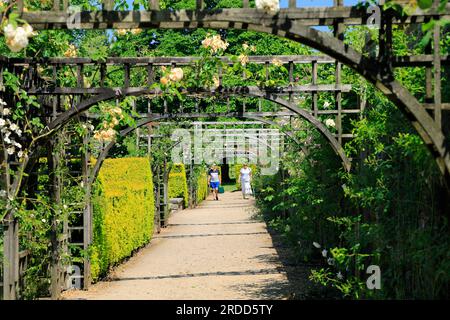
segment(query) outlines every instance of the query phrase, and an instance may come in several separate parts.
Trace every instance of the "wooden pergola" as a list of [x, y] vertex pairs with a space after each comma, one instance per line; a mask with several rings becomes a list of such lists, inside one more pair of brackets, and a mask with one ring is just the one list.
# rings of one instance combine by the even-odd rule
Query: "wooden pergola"
[[[6, 171], [31, 173], [44, 147], [47, 153], [54, 203], [60, 202], [62, 189], [61, 177], [54, 173], [64, 156], [64, 151], [54, 152], [72, 120], [85, 121], [89, 118], [89, 108], [101, 102], [121, 99], [128, 96], [149, 97], [148, 110], [137, 119], [137, 128], [154, 121], [226, 117], [249, 119], [272, 125], [277, 117], [301, 117], [321, 133], [340, 157], [346, 170], [351, 169], [351, 160], [346, 157], [342, 147], [344, 140], [352, 137], [350, 132], [343, 132], [342, 117], [346, 114], [361, 115], [365, 108], [365, 100], [350, 109], [342, 109], [342, 95], [351, 91], [351, 84], [342, 84], [342, 66], [346, 65], [372, 83], [405, 114], [432, 153], [446, 181], [450, 183], [450, 147], [447, 142], [448, 129], [443, 119], [448, 120], [449, 103], [442, 101], [442, 69], [450, 63], [450, 57], [440, 55], [441, 25], [435, 24], [431, 43], [423, 55], [395, 56], [393, 52], [392, 27], [397, 24], [409, 25], [450, 18], [450, 5], [441, 12], [437, 10], [437, 5], [425, 12], [418, 9], [409, 16], [401, 16], [392, 10], [382, 11], [379, 28], [378, 54], [363, 55], [344, 42], [346, 26], [366, 25], [373, 13], [365, 7], [345, 7], [342, 0], [334, 0], [334, 6], [325, 8], [297, 8], [295, 0], [289, 0], [289, 7], [274, 13], [269, 13], [249, 7], [249, 0], [243, 0], [241, 8], [205, 8], [203, 1], [197, 0], [195, 8], [179, 10], [160, 10], [159, 1], [149, 0], [147, 10], [133, 11], [114, 11], [114, 1], [105, 0], [101, 9], [90, 12], [73, 10], [68, 0], [55, 0], [49, 11], [26, 12], [20, 0], [14, 10], [36, 30], [138, 28], [183, 29], [201, 28], [250, 30], [280, 36], [309, 46], [326, 54], [314, 56], [249, 56], [249, 63], [269, 66], [276, 57], [289, 69], [288, 85], [273, 88], [253, 86], [227, 87], [223, 85], [223, 74], [217, 69], [219, 86], [212, 88], [183, 88], [183, 94], [198, 98], [214, 96], [225, 100], [231, 97], [250, 97], [269, 101], [280, 106], [280, 111], [247, 110], [244, 103], [241, 111], [212, 114], [202, 110], [186, 113], [165, 105], [162, 113], [153, 112], [150, 98], [161, 93], [149, 87], [157, 80], [155, 70], [161, 66], [187, 66], [196, 61], [199, 57], [110, 57], [101, 62], [86, 58], [0, 58], [0, 95], [7, 101], [14, 102], [10, 92], [6, 92], [3, 85], [3, 71], [7, 69], [23, 78], [22, 87], [29, 94], [37, 97], [44, 106], [44, 113], [39, 115], [46, 124], [41, 141], [31, 149], [22, 163], [12, 158], [2, 159]], [[17, 219], [11, 209], [4, 218], [4, 251], [3, 284], [4, 299], [16, 299], [20, 290], [28, 253], [19, 250]], [[60, 249], [66, 252], [72, 229], [66, 222], [62, 236], [54, 230], [52, 242], [52, 297], [56, 299], [64, 288], [68, 274], [59, 257]], [[426, 69], [425, 96], [420, 101], [395, 79], [394, 68], [421, 67]], [[90, 165], [90, 151], [79, 154], [82, 165], [79, 173], [88, 194], [96, 175], [113, 142], [103, 148], [95, 166]], [[83, 220], [82, 225], [74, 227], [83, 232], [82, 248], [87, 249], [92, 241], [92, 208], [89, 202], [80, 210]], [[335, 65], [334, 84], [317, 84], [318, 63]], [[293, 78], [295, 65], [310, 65], [312, 77], [309, 84], [297, 85]], [[8, 195], [18, 194], [23, 184], [14, 174], [6, 173], [3, 178]], [[62, 68], [75, 69], [76, 86], [66, 86], [58, 81]], [[324, 110], [318, 104], [318, 93], [332, 93], [336, 99], [332, 109]], [[87, 87], [84, 82], [84, 69], [97, 69], [100, 75], [100, 82]], [[108, 68], [120, 69], [123, 76], [122, 82], [109, 85], [107, 80]], [[321, 115], [336, 116], [336, 132], [331, 132], [322, 122]], [[302, 109], [295, 102], [296, 96], [311, 94], [311, 106]], [[90, 285], [89, 258], [84, 261], [84, 288]], [[145, 74], [145, 83], [133, 84], [131, 72]], [[333, 35], [316, 30], [312, 26], [333, 26]], [[62, 107], [62, 97], [70, 97], [72, 103], [68, 111]], [[164, 187], [159, 184], [158, 199], [164, 198]], [[135, 128], [128, 128], [119, 133], [123, 136], [131, 133]], [[86, 146], [91, 138], [87, 136], [78, 142]], [[43, 78], [39, 72], [50, 74], [50, 79]], [[232, 63], [225, 56], [224, 63]]]

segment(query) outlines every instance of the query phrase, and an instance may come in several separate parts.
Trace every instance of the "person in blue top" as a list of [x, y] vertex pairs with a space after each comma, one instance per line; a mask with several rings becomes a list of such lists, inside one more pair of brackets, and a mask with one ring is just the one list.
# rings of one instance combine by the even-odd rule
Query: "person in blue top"
[[218, 192], [219, 186], [221, 183], [221, 179], [220, 172], [217, 166], [215, 165], [213, 165], [209, 171], [208, 174], [208, 183], [213, 191], [213, 195], [215, 200], [219, 200], [218, 196]]

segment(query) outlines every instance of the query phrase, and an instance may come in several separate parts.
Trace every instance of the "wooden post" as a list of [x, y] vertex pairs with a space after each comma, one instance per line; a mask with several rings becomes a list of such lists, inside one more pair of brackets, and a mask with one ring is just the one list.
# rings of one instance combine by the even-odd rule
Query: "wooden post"
[[439, 23], [435, 23], [434, 29], [433, 44], [433, 49], [434, 55], [433, 53], [434, 75], [434, 119], [438, 127], [438, 128], [442, 128], [442, 110], [441, 99], [442, 101], [441, 92], [441, 68], [440, 45], [440, 31], [441, 31]]
[[[342, 93], [340, 90], [335, 92], [335, 102], [336, 108], [338, 112], [336, 122], [336, 128], [338, 132], [338, 140], [339, 144], [342, 144]], [[334, 26], [334, 36], [343, 42], [344, 39], [344, 25], [341, 21], [337, 21]], [[341, 83], [341, 78], [342, 64], [336, 61], [335, 66], [335, 82], [338, 87]], [[339, 7], [343, 5], [343, 0], [334, 0], [334, 5]]]
[[[136, 148], [138, 149], [136, 149], [138, 152], [140, 145], [140, 128], [138, 128], [140, 127], [136, 128]], [[133, 112], [136, 112], [136, 100], [133, 100], [132, 104], [132, 108]]]
[[[83, 249], [87, 252], [92, 241], [92, 213], [91, 190], [91, 186], [89, 182], [90, 174], [90, 165], [89, 161], [90, 155], [88, 149], [89, 138], [86, 134], [83, 138], [82, 168], [82, 177], [83, 183], [86, 189], [86, 202], [85, 207], [83, 213]], [[83, 288], [88, 289], [91, 284], [91, 268], [90, 259], [87, 254], [83, 259]]]
[[82, 64], [77, 64], [77, 86], [80, 88], [84, 88], [84, 84], [83, 69], [84, 65]]
[[61, 7], [60, 9], [60, 0], [53, 0], [53, 11], [60, 11]]
[[[294, 80], [293, 74], [294, 70], [294, 65], [293, 61], [289, 61], [289, 80], [290, 84], [289, 85], [292, 89], [292, 87]], [[289, 102], [292, 103], [293, 101], [293, 96], [292, 92], [289, 92]]]
[[205, 9], [204, 8], [204, 1], [202, 0], [196, 0], [196, 9], [199, 10]]
[[154, 77], [153, 70], [153, 66], [152, 64], [148, 64], [147, 67], [147, 85], [150, 87], [153, 83], [154, 79], [152, 78]]
[[109, 11], [113, 10], [114, 6], [114, 0], [103, 0], [103, 10]]
[[149, 9], [152, 10], [160, 10], [160, 7], [159, 0], [149, 0]]
[[[317, 117], [318, 115], [318, 96], [317, 91], [312, 91], [312, 107], [314, 116]], [[317, 66], [318, 66], [317, 61], [312, 61], [312, 84], [315, 85], [317, 84], [317, 75], [318, 77]]]
[[19, 267], [19, 261], [18, 254], [19, 256], [18, 221], [14, 217], [13, 213], [9, 212], [4, 219], [3, 229], [4, 237], [4, 241], [3, 245], [4, 249], [3, 268], [3, 300], [17, 300], [19, 275], [18, 273]]
[[[147, 152], [149, 157], [151, 153], [151, 146], [152, 142], [151, 139], [151, 135], [152, 131], [151, 126], [148, 126], [147, 135]], [[147, 102], [147, 116], [150, 117], [151, 115], [151, 99], [148, 99]]]
[[124, 64], [124, 87], [126, 88], [130, 87], [130, 65], [128, 64]]
[[57, 137], [54, 137], [47, 146], [47, 156], [49, 175], [51, 186], [50, 188], [51, 192], [51, 197], [54, 207], [55, 212], [54, 213], [51, 220], [51, 283], [50, 290], [52, 299], [55, 300], [59, 299], [62, 290], [61, 281], [60, 251], [59, 238], [56, 210], [61, 201], [61, 183], [58, 171], [58, 165], [60, 160], [58, 155], [57, 144]]

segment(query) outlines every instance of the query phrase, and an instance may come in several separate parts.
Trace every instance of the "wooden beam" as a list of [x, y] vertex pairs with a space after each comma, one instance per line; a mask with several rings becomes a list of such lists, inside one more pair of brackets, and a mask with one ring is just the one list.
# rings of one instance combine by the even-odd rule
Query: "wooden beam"
[[[57, 87], [55, 88], [49, 87], [47, 88], [37, 88], [28, 90], [28, 94], [39, 95], [51, 95], [55, 94], [60, 95], [72, 95], [95, 94], [104, 94], [109, 93], [112, 91], [121, 92], [122, 95], [140, 95], [145, 94], [154, 95], [162, 93], [157, 89], [150, 89], [147, 87], [115, 87], [109, 88], [95, 87], [89, 88], [79, 87], [75, 88], [67, 87]], [[291, 94], [319, 92], [349, 92], [351, 89], [351, 85], [347, 84], [341, 84], [337, 85], [331, 84], [312, 84], [308, 85], [298, 85], [272, 88], [268, 87], [263, 89], [264, 92], [285, 96]], [[243, 95], [248, 91], [259, 88], [255, 86], [241, 86], [239, 87], [203, 88], [186, 88], [180, 91], [184, 94], [192, 94], [215, 95], [219, 94], [236, 95]]]
[[[345, 25], [365, 25], [370, 16], [364, 7], [359, 8], [347, 6], [339, 7], [285, 8], [280, 9], [275, 18], [272, 16], [253, 8], [226, 8], [218, 10], [163, 10], [153, 9], [153, 11], [101, 11], [82, 12], [80, 29], [141, 28], [197, 28], [200, 23], [248, 23], [252, 19], [256, 19], [266, 26], [274, 23], [273, 19], [280, 21], [294, 21], [299, 24], [307, 26], [333, 26], [338, 19]], [[32, 25], [35, 30], [50, 29], [67, 29], [67, 13], [55, 11], [31, 11], [22, 13], [22, 18]], [[433, 17], [444, 19], [450, 18], [450, 4], [442, 13], [435, 9], [424, 11], [418, 9], [407, 16], [396, 19], [393, 23], [399, 24], [422, 23], [426, 22]], [[112, 6], [111, 0], [108, 0], [104, 7], [107, 10]]]
[[441, 29], [439, 23], [435, 23], [434, 28], [433, 40], [433, 44], [434, 62], [433, 60], [434, 68], [434, 119], [438, 128], [442, 128], [442, 109], [441, 102], [442, 104], [441, 87], [442, 86], [441, 79], [441, 70], [440, 49]]
[[[188, 65], [201, 59], [199, 56], [189, 56], [185, 57], [107, 57], [104, 64], [109, 66], [112, 65], [121, 65], [126, 63], [138, 67], [147, 66], [148, 64], [152, 64], [156, 66], [170, 66], [174, 64], [181, 66]], [[2, 57], [5, 63], [17, 66], [27, 66], [34, 63], [37, 63], [41, 65], [76, 65], [80, 64], [87, 65], [96, 65], [100, 63], [90, 58], [81, 57], [71, 58], [60, 57], [54, 58], [41, 58], [37, 59], [31, 58], [10, 58]], [[330, 63], [334, 63], [336, 60], [324, 55], [318, 55], [314, 56], [308, 55], [276, 55], [272, 56], [263, 55], [259, 56], [249, 56], [249, 63], [259, 64], [263, 64], [274, 59], [278, 59], [284, 64], [291, 62], [295, 64], [307, 64], [315, 61], [320, 64]], [[231, 65], [234, 63], [229, 57], [220, 57], [221, 61]]]

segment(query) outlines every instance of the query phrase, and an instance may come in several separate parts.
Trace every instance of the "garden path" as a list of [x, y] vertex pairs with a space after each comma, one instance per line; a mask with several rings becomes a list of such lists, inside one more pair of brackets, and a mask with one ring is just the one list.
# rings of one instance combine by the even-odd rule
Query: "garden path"
[[170, 217], [169, 226], [163, 229], [160, 234], [156, 234], [149, 245], [142, 249], [126, 262], [117, 267], [106, 280], [99, 282], [86, 291], [70, 291], [63, 294], [63, 299], [278, 299], [289, 298], [290, 286], [287, 274], [273, 245], [272, 239], [266, 228], [266, 224], [254, 217], [256, 212], [253, 200], [243, 200], [240, 192], [225, 192], [217, 202], [210, 197], [196, 208], [176, 212]]

